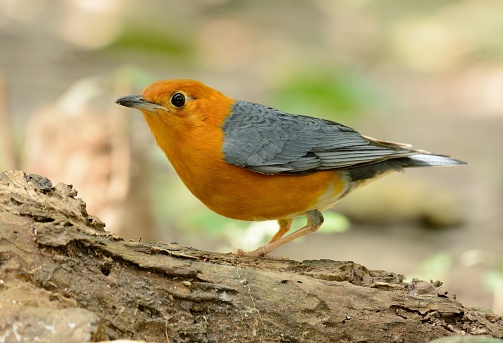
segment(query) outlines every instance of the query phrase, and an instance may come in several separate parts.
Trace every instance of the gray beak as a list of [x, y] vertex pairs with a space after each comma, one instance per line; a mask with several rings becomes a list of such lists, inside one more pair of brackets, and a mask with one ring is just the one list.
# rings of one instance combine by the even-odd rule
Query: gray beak
[[114, 102], [116, 103], [123, 106], [132, 108], [148, 110], [149, 111], [154, 111], [157, 109], [165, 109], [164, 107], [146, 100], [140, 95], [132, 95], [130, 96], [125, 96], [118, 99]]

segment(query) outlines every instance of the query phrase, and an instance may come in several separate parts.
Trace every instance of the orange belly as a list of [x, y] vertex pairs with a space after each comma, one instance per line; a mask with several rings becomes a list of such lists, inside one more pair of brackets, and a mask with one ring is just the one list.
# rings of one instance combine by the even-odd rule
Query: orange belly
[[209, 170], [177, 171], [182, 180], [190, 191], [209, 208], [215, 212], [230, 218], [244, 220], [266, 220], [292, 218], [303, 214], [307, 211], [315, 209], [323, 210], [330, 207], [345, 193], [349, 186], [339, 171], [323, 171], [305, 175], [265, 175], [250, 171], [246, 169], [228, 164], [222, 161]]

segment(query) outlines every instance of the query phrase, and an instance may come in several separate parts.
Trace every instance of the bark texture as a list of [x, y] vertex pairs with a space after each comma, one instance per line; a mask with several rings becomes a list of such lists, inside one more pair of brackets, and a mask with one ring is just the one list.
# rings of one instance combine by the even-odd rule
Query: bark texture
[[503, 318], [488, 311], [466, 308], [438, 283], [415, 280], [405, 284], [402, 276], [391, 272], [370, 270], [356, 263], [325, 260], [305, 261], [280, 260], [243, 257], [232, 254], [220, 254], [196, 250], [175, 244], [128, 242], [104, 230], [104, 223], [86, 212], [85, 204], [71, 186], [60, 183], [54, 187], [47, 178], [16, 171], [0, 173], [0, 318], [0, 340], [6, 342], [71, 342], [96, 341], [120, 338], [161, 342], [426, 342], [437, 338], [458, 334], [472, 334], [503, 338]]

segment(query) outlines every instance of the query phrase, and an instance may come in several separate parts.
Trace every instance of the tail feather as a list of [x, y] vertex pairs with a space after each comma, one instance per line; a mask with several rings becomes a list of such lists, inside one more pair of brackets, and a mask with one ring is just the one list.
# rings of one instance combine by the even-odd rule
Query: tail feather
[[347, 169], [350, 180], [355, 181], [360, 181], [372, 179], [386, 174], [393, 171], [402, 171], [403, 168], [414, 167], [443, 166], [453, 166], [466, 164], [466, 162], [454, 159], [447, 156], [431, 154], [426, 152], [416, 151], [419, 153], [404, 157], [394, 158], [371, 164], [356, 166]]
[[450, 157], [442, 155], [429, 154], [421, 153], [408, 157], [407, 161], [408, 163], [404, 167], [411, 167], [434, 166], [451, 166], [462, 165], [466, 164], [466, 162], [450, 158]]

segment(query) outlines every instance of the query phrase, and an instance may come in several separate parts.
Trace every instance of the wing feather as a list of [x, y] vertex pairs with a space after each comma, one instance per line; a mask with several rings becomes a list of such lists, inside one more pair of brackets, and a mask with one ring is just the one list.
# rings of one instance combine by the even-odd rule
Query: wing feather
[[332, 121], [298, 115], [291, 115], [263, 105], [238, 100], [232, 108], [232, 113], [226, 120], [223, 126], [224, 135], [223, 152], [227, 162], [254, 171], [267, 174], [290, 173], [303, 173], [330, 169], [347, 168], [375, 163], [390, 159], [412, 156], [422, 152], [414, 151], [404, 144], [380, 141], [362, 135], [350, 128]]

